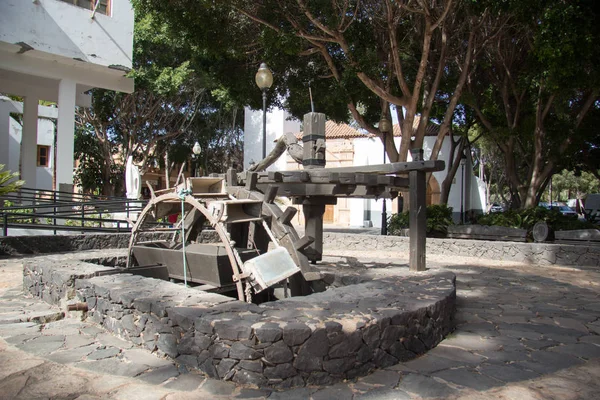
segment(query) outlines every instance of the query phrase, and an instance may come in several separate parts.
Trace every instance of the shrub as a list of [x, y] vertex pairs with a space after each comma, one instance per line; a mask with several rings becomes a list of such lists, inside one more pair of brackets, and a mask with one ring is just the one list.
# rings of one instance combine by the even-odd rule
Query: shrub
[[[452, 217], [452, 208], [444, 204], [439, 205], [433, 205], [427, 206], [426, 213], [426, 232], [430, 235], [445, 235], [447, 232], [447, 227], [453, 224]], [[409, 212], [402, 212], [404, 213], [393, 214], [388, 220], [388, 235], [400, 235], [402, 229], [405, 229], [409, 228]]]
[[596, 228], [595, 225], [587, 221], [583, 221], [562, 215], [558, 210], [550, 210], [543, 207], [538, 207], [524, 210], [510, 210], [503, 213], [492, 213], [479, 216], [476, 224], [492, 226], [503, 226], [531, 230], [536, 223], [542, 221], [547, 223], [549, 227], [555, 231], [562, 230], [589, 229]]
[[401, 235], [401, 231], [409, 227], [409, 212], [404, 212], [402, 213], [392, 214], [388, 219], [387, 224], [388, 222], [388, 235], [393, 235], [397, 236]]
[[13, 192], [17, 191], [25, 182], [17, 179], [18, 177], [18, 172], [13, 173], [10, 171], [2, 171], [6, 165], [0, 163], [0, 196]]

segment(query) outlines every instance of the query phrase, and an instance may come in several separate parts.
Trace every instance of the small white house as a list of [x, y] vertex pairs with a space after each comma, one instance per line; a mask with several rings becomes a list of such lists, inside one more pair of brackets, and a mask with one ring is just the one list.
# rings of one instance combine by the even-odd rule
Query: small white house
[[[332, 167], [373, 165], [390, 161], [385, 157], [381, 140], [371, 135], [365, 134], [347, 125], [327, 121], [326, 126], [326, 166]], [[338, 199], [337, 206], [327, 206], [324, 217], [324, 223], [342, 226], [359, 227], [367, 225], [381, 228], [383, 204], [383, 200], [367, 199]], [[448, 205], [453, 208], [453, 217], [456, 223], [460, 221], [462, 208], [464, 214], [485, 212], [485, 201], [479, 180], [472, 172], [470, 156], [468, 154], [465, 165], [459, 167], [449, 194]], [[244, 144], [244, 168], [260, 160], [262, 155], [262, 111], [245, 110]], [[291, 120], [289, 114], [281, 110], [267, 113], [267, 155], [274, 146], [275, 140], [285, 133], [290, 132], [297, 134], [302, 130], [299, 122]], [[427, 204], [439, 204], [441, 185], [448, 172], [451, 145], [449, 136], [444, 142], [438, 158], [446, 162], [445, 170], [433, 173], [427, 189]], [[424, 142], [424, 158], [429, 159], [437, 134], [436, 126], [431, 124]], [[269, 170], [293, 170], [302, 168], [288, 156], [280, 158]], [[388, 216], [398, 211], [398, 201], [387, 200], [386, 208]], [[394, 140], [397, 148], [401, 141], [399, 125], [394, 125]]]
[[[125, 76], [132, 66], [133, 34], [134, 14], [129, 0], [0, 0], [0, 93], [24, 97], [23, 106], [4, 103], [0, 113], [0, 163], [15, 168], [14, 151], [20, 153], [19, 170], [27, 187], [36, 188], [46, 187], [45, 172], [41, 173], [38, 164], [45, 150], [38, 146], [45, 146], [45, 122], [41, 126], [38, 117], [45, 117], [40, 112], [39, 101], [44, 100], [56, 103], [55, 115], [57, 136], [56, 149], [49, 149], [57, 154], [55, 167], [44, 167], [56, 172], [56, 189], [71, 190], [73, 182], [73, 147], [75, 106], [90, 106], [90, 97], [86, 92], [95, 87], [130, 93], [134, 90], [133, 79]], [[22, 135], [20, 139], [11, 133], [9, 112], [23, 113]], [[15, 151], [15, 140], [19, 140], [19, 148]], [[50, 165], [54, 162], [47, 158]]]

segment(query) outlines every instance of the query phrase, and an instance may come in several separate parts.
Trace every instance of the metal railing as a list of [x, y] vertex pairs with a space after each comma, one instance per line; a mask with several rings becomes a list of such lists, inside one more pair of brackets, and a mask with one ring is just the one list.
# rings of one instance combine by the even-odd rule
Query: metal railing
[[[143, 200], [133, 200], [125, 198], [102, 196], [26, 188], [21, 188], [20, 191], [0, 197], [0, 221], [3, 236], [8, 236], [9, 228], [20, 229], [50, 230], [55, 234], [59, 231], [92, 232], [131, 232], [132, 222], [144, 208], [147, 202]], [[121, 217], [114, 216], [121, 213]]]

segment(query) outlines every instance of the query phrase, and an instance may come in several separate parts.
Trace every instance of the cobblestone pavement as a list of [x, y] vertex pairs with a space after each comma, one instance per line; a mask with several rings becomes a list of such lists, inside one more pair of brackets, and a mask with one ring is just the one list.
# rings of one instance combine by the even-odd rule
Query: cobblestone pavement
[[[449, 269], [457, 275], [457, 329], [437, 347], [417, 359], [382, 370], [352, 382], [344, 382], [328, 387], [295, 388], [284, 392], [238, 387], [231, 383], [208, 379], [110, 335], [92, 324], [80, 321], [75, 312], [63, 319], [59, 310], [35, 299], [24, 297], [20, 287], [22, 275], [19, 260], [13, 259], [0, 261], [0, 399], [195, 399], [204, 398], [335, 399], [408, 399], [431, 398], [456, 399], [597, 399], [600, 391], [600, 271], [588, 268], [540, 267], [469, 258], [444, 258], [428, 257], [428, 267]], [[375, 255], [365, 252], [331, 251], [324, 260], [358, 281], [363, 277], [397, 274], [407, 268], [405, 255], [379, 252]]]

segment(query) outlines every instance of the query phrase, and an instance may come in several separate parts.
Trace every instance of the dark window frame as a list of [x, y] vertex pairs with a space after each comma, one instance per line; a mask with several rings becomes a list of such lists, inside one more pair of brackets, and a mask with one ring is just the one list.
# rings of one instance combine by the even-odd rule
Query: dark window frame
[[[51, 147], [46, 145], [37, 145], [37, 163], [36, 163], [38, 167], [49, 167], [50, 165], [50, 151]], [[45, 150], [45, 155], [41, 155], [43, 150]], [[45, 160], [45, 162], [41, 161]]]

